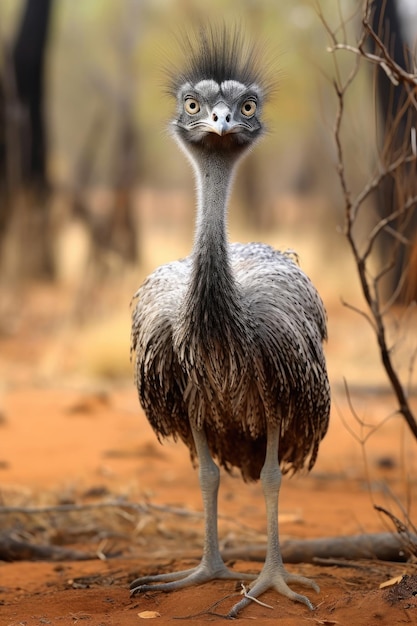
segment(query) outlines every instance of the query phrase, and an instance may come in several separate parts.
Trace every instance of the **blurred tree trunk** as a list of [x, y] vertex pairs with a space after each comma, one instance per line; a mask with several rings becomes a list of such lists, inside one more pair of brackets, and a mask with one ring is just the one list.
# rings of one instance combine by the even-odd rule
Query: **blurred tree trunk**
[[[383, 295], [386, 301], [392, 298], [397, 302], [404, 303], [417, 299], [417, 208], [415, 202], [412, 207], [397, 218], [390, 221], [386, 228], [382, 231], [379, 243], [381, 269], [391, 262], [393, 267], [386, 275]], [[378, 67], [376, 77], [377, 97], [381, 119], [379, 130], [380, 138], [380, 152], [385, 166], [397, 159], [412, 154], [412, 134], [417, 126], [417, 112], [402, 82], [395, 86], [382, 69]], [[392, 58], [399, 66], [412, 71], [412, 58], [405, 41], [395, 0], [374, 0], [372, 7], [372, 28], [386, 46]], [[408, 198], [417, 197], [417, 175], [415, 163], [403, 165], [394, 175], [387, 177], [378, 192], [377, 201], [378, 214], [382, 218], [386, 218], [403, 207]]]
[[46, 169], [46, 145], [44, 111], [44, 69], [52, 0], [26, 0], [12, 50], [4, 50], [5, 59], [2, 80], [3, 117], [0, 110], [0, 174], [3, 179], [0, 184], [3, 197], [0, 221], [0, 235], [3, 245], [7, 245], [14, 252], [2, 261], [7, 264], [12, 258], [14, 266], [12, 274], [36, 276], [50, 276], [53, 270], [48, 233], [48, 187]]
[[46, 153], [44, 119], [44, 62], [50, 16], [51, 0], [27, 0], [13, 51], [13, 65], [15, 71], [17, 94], [27, 120], [28, 129], [22, 124], [21, 130], [24, 135], [21, 139], [22, 147], [22, 172], [23, 180], [41, 186], [45, 186], [46, 180]]

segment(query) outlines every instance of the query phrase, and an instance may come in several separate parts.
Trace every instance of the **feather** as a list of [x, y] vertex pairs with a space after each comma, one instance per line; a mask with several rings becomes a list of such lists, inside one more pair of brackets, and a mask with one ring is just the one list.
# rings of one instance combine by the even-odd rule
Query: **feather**
[[229, 80], [234, 80], [246, 85], [256, 84], [262, 89], [265, 95], [272, 93], [275, 83], [271, 73], [268, 69], [269, 65], [266, 59], [266, 54], [259, 44], [251, 43], [242, 35], [242, 31], [237, 25], [231, 29], [224, 24], [206, 24], [194, 29], [183, 32], [182, 37], [177, 40], [182, 54], [184, 67], [179, 73], [177, 68], [167, 68], [167, 74], [169, 87], [168, 92], [175, 97], [181, 86], [187, 83], [196, 84], [203, 80], [214, 80], [218, 85]]

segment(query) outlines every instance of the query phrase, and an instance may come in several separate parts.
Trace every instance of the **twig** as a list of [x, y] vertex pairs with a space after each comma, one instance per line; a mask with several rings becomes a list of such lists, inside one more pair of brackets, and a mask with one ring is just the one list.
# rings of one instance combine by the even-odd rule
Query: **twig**
[[[379, 63], [382, 69], [387, 72], [388, 77], [392, 79], [395, 78], [398, 82], [403, 81], [410, 84], [414, 89], [417, 85], [417, 76], [408, 72], [394, 61], [387, 49], [385, 45], [380, 38], [375, 32], [369, 22], [369, 14], [364, 17], [363, 22], [364, 30], [377, 45], [381, 52], [382, 58], [379, 56]], [[366, 56], [370, 53], [366, 53], [363, 49], [359, 48], [361, 56]]]
[[[409, 198], [405, 204], [385, 218], [380, 219], [368, 236], [368, 243], [365, 249], [362, 253], [362, 257], [365, 261], [369, 256], [371, 252], [376, 238], [388, 225], [399, 217], [404, 216], [410, 209], [414, 207], [417, 202], [417, 197], [413, 196], [412, 198]], [[410, 243], [406, 239], [402, 237], [400, 233], [393, 231], [394, 236], [401, 237], [403, 243]], [[412, 160], [416, 160], [414, 156]]]
[[264, 607], [271, 609], [273, 609], [273, 607], [261, 601], [257, 598], [253, 596], [249, 595], [249, 594], [244, 584], [245, 583], [241, 583], [241, 587], [242, 589], [241, 594], [245, 596], [244, 597], [249, 599]]

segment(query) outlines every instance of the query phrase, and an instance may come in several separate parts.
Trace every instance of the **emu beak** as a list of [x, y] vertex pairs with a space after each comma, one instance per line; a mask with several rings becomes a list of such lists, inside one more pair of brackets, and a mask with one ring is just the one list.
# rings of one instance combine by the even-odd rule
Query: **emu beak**
[[224, 103], [220, 102], [213, 108], [206, 122], [207, 126], [207, 130], [221, 136], [234, 132], [235, 123], [231, 121], [232, 119], [232, 114], [230, 109]]
[[218, 120], [213, 122], [209, 124], [209, 128], [208, 129], [209, 131], [219, 135], [220, 136], [226, 135], [229, 129], [229, 125], [225, 120], [219, 119]]

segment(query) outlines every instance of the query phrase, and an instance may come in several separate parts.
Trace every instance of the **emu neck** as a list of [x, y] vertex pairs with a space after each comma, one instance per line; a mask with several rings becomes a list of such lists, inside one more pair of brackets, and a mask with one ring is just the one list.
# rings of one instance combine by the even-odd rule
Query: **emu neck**
[[196, 231], [193, 252], [194, 266], [198, 265], [198, 270], [206, 274], [208, 270], [207, 261], [209, 258], [212, 265], [223, 268], [224, 272], [228, 272], [227, 233], [227, 207], [233, 172], [233, 162], [226, 158], [220, 158], [216, 155], [211, 155], [202, 159], [196, 172], [197, 182], [198, 201]]
[[186, 297], [187, 307], [192, 315], [194, 322], [214, 331], [217, 324], [225, 324], [233, 314], [237, 299], [236, 287], [230, 267], [227, 236], [227, 206], [233, 175], [235, 159], [229, 154], [223, 156], [216, 153], [203, 153], [194, 163], [197, 177], [198, 205], [195, 239], [192, 254], [193, 265], [191, 279]]

